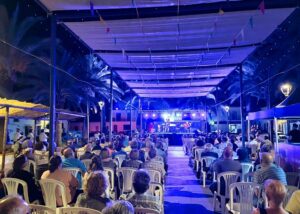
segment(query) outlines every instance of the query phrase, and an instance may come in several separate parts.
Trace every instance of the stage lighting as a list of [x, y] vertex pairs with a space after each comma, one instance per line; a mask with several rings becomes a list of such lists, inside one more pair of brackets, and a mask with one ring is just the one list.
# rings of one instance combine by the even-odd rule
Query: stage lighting
[[154, 113], [153, 112], [152, 117], [156, 117], [156, 114]]
[[176, 113], [176, 117], [182, 117], [182, 114], [180, 113]]
[[192, 113], [192, 117], [195, 117], [196, 115], [196, 113]]
[[201, 116], [204, 117], [205, 115], [205, 113], [201, 113]]
[[147, 117], [149, 116], [147, 112], [145, 115], [144, 113], [144, 117], [147, 118], [149, 118]]
[[184, 117], [187, 117], [187, 114], [184, 114]]

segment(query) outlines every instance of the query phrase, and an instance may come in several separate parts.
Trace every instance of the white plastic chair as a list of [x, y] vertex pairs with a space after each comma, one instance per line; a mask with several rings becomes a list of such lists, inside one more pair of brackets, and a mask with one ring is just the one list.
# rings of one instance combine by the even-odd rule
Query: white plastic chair
[[159, 211], [147, 208], [145, 208], [135, 207], [135, 212], [133, 213], [138, 214], [160, 214], [160, 213]]
[[80, 155], [81, 156], [86, 152], [83, 150], [78, 150], [76, 151], [77, 159], [80, 159]]
[[203, 182], [203, 187], [206, 187], [206, 177], [207, 173], [204, 169], [204, 166], [209, 168], [216, 159], [217, 158], [213, 157], [207, 156], [208, 157], [203, 157], [200, 159], [201, 165], [201, 171]]
[[101, 152], [101, 150], [94, 150], [91, 152], [99, 156]]
[[162, 156], [156, 155], [157, 156], [153, 159], [156, 161], [164, 162], [164, 158]]
[[[134, 168], [124, 167], [122, 167], [117, 170], [117, 174], [119, 183], [119, 187], [121, 191], [121, 194], [129, 193], [132, 192], [132, 182], [134, 173], [138, 170]], [[122, 180], [122, 184], [121, 186], [121, 182]]]
[[123, 162], [126, 158], [126, 155], [120, 154], [121, 155], [116, 155], [114, 159], [117, 160], [117, 168], [120, 168], [121, 167]]
[[159, 198], [159, 202], [162, 208], [163, 208], [164, 204], [164, 192], [162, 184], [154, 182], [151, 182], [149, 186], [149, 188], [147, 192], [149, 194], [155, 196]]
[[116, 194], [115, 187], [114, 183], [115, 185], [115, 179], [114, 170], [110, 168], [106, 167], [104, 167], [104, 172], [107, 176], [109, 183], [108, 192], [110, 197], [114, 200], [116, 199]]
[[[229, 197], [230, 201], [226, 205], [227, 210], [234, 214], [251, 214], [253, 211], [253, 201], [254, 195], [258, 192], [259, 192], [260, 185], [250, 182], [241, 182], [237, 183], [232, 183], [229, 187]], [[235, 190], [237, 190], [238, 194], [236, 194]]]
[[101, 214], [101, 212], [93, 209], [81, 207], [60, 207], [62, 208], [57, 208], [56, 210], [57, 212], [55, 213], [60, 214]]
[[88, 170], [92, 161], [92, 159], [85, 159], [80, 161], [82, 161], [82, 162], [85, 166], [87, 170]]
[[47, 151], [48, 152], [44, 151], [34, 151], [34, 159], [37, 166], [40, 165], [47, 165], [49, 162], [49, 152]]
[[199, 168], [201, 160], [201, 154], [204, 150], [205, 149], [197, 148], [195, 150], [195, 158], [196, 172], [200, 171], [199, 170]]
[[162, 176], [160, 171], [153, 169], [146, 169], [149, 174], [150, 178], [150, 182], [161, 183], [161, 184], [163, 183], [162, 180]]
[[28, 188], [27, 183], [24, 181], [19, 179], [13, 178], [3, 178], [1, 180], [5, 188], [7, 194], [10, 195], [17, 195], [18, 193], [18, 188], [20, 184], [23, 190], [23, 196], [24, 200], [28, 203], [30, 203], [29, 199]]
[[[33, 173], [33, 174], [35, 178], [36, 172], [36, 165], [35, 161], [31, 160], [28, 160], [28, 164], [27, 165], [24, 169], [29, 172], [32, 173]], [[32, 172], [31, 170], [32, 168]]]
[[252, 163], [241, 163], [242, 169], [242, 181], [246, 181], [248, 182], [247, 180], [243, 180], [245, 179], [245, 175], [248, 173], [253, 171], [254, 167]]
[[164, 163], [159, 161], [155, 161], [151, 160], [150, 162], [145, 162], [146, 164], [145, 169], [152, 169], [160, 171], [162, 175], [163, 178], [165, 175]]
[[[226, 172], [220, 173], [217, 175], [217, 191], [214, 192], [214, 196], [213, 205], [214, 211], [215, 211], [217, 199], [217, 195], [220, 199], [221, 207], [221, 212], [224, 213], [225, 213], [225, 203], [227, 198], [228, 200], [229, 196], [229, 186], [233, 183], [237, 183], [241, 176], [241, 173], [229, 171], [230, 172]], [[222, 178], [224, 183], [225, 189], [225, 193], [223, 196], [221, 193], [221, 182]]]
[[55, 214], [56, 212], [56, 210], [42, 205], [29, 204], [30, 212], [32, 214]]
[[76, 178], [77, 178], [78, 174], [81, 174], [81, 170], [79, 168], [73, 167], [65, 167], [67, 168], [63, 168], [63, 170], [69, 172]]
[[66, 189], [65, 184], [61, 182], [53, 179], [43, 179], [39, 181], [42, 190], [44, 201], [46, 206], [54, 209], [57, 207], [56, 198], [56, 191], [59, 191], [62, 199], [62, 203], [64, 207], [67, 207], [68, 203], [67, 204]]

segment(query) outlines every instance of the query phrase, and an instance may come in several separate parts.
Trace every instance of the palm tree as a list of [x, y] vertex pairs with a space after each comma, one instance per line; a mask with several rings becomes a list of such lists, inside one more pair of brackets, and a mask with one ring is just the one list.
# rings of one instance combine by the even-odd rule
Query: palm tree
[[19, 23], [18, 16], [20, 11], [18, 4], [11, 18], [9, 20], [8, 12], [4, 6], [0, 6], [0, 63], [0, 97], [5, 97], [10, 98], [12, 95], [13, 84], [15, 83], [17, 74], [25, 72], [33, 68], [38, 69], [36, 62], [28, 55], [23, 53], [20, 49], [25, 51], [31, 54], [38, 54], [46, 48], [49, 47], [49, 39], [39, 39], [26, 37], [26, 33], [38, 22], [42, 20], [42, 18], [34, 17], [27, 17], [23, 19]]

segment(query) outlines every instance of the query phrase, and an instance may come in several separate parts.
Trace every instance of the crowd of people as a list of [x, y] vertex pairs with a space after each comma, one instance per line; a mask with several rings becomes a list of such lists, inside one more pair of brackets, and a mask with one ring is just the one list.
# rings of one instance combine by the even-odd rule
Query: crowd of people
[[[13, 162], [13, 167], [6, 173], [6, 177], [11, 178], [16, 178], [25, 181], [28, 187], [29, 203], [37, 202], [44, 205], [44, 197], [38, 180], [51, 179], [62, 182], [65, 186], [67, 203], [72, 206], [89, 208], [108, 213], [123, 213], [124, 207], [128, 209], [128, 213], [132, 213], [135, 207], [150, 208], [160, 212], [163, 208], [157, 196], [149, 193], [149, 189], [151, 180], [148, 170], [153, 169], [161, 172], [162, 184], [167, 171], [167, 153], [168, 143], [166, 139], [155, 135], [146, 135], [144, 136], [134, 135], [132, 139], [122, 133], [114, 136], [110, 143], [107, 136], [101, 135], [97, 138], [93, 137], [90, 141], [80, 144], [75, 140], [71, 140], [63, 147], [57, 147], [53, 156], [51, 156], [47, 163], [37, 164], [34, 173], [28, 165], [28, 159], [37, 162], [36, 157], [41, 154], [48, 155], [47, 146], [47, 141], [44, 139], [25, 147], [21, 145], [16, 152], [17, 154]], [[122, 187], [121, 183], [123, 178], [118, 175], [118, 169], [124, 167], [136, 170], [131, 182], [133, 191], [122, 195]], [[7, 198], [2, 199], [3, 203], [12, 203], [11, 200], [24, 206], [26, 203], [18, 202], [21, 198], [12, 196]], [[63, 200], [59, 191], [56, 191], [56, 204], [58, 207], [63, 206]], [[110, 178], [104, 169], [108, 168], [114, 172], [114, 181], [110, 183]], [[76, 177], [66, 168], [78, 168], [80, 172]], [[112, 197], [108, 189], [109, 185], [113, 185], [115, 190], [115, 197]], [[158, 161], [162, 164], [163, 168], [155, 168], [153, 164]], [[119, 156], [125, 156], [125, 158], [120, 164], [117, 160]], [[91, 160], [89, 165], [84, 164], [84, 160]], [[18, 189], [18, 194], [23, 195], [22, 189]], [[2, 187], [2, 195], [5, 193]], [[117, 210], [123, 212], [115, 212]]]
[[[283, 201], [287, 193], [286, 184], [287, 186], [287, 177], [286, 173], [279, 165], [275, 163], [275, 157], [274, 146], [267, 134], [260, 131], [255, 132], [257, 133], [252, 133], [249, 143], [246, 143], [246, 147], [242, 147], [241, 138], [233, 135], [223, 134], [219, 135], [215, 133], [209, 134], [197, 134], [193, 137], [194, 141], [185, 141], [188, 142], [195, 142], [193, 146], [188, 145], [184, 145], [187, 153], [190, 154], [190, 161], [189, 165], [196, 170], [196, 162], [199, 157], [197, 157], [196, 150], [200, 151], [200, 158], [211, 157], [215, 159], [208, 167], [203, 161], [204, 166], [199, 166], [196, 175], [199, 179], [201, 175], [200, 168], [206, 172], [211, 180], [210, 189], [213, 195], [218, 187], [217, 181], [212, 178], [216, 178], [218, 174], [226, 172], [238, 172], [244, 177], [242, 163], [249, 163], [253, 164], [253, 171], [248, 173], [249, 178], [254, 183], [264, 187], [267, 201], [260, 199], [261, 195], [256, 195], [258, 203], [253, 205], [258, 207], [252, 212], [255, 214], [264, 213], [273, 214], [283, 214], [287, 213], [298, 214], [300, 213], [300, 190], [294, 192], [287, 205], [283, 208]], [[220, 193], [225, 196], [225, 183], [221, 182]], [[267, 203], [269, 208], [265, 208]], [[242, 177], [238, 180], [241, 181]]]

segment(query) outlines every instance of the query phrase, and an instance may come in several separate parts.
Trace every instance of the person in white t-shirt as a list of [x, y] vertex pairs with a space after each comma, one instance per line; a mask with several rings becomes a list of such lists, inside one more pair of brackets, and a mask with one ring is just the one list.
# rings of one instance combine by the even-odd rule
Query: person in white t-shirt
[[39, 141], [42, 142], [47, 142], [48, 136], [46, 135], [44, 130], [42, 129], [40, 134], [39, 137]]

